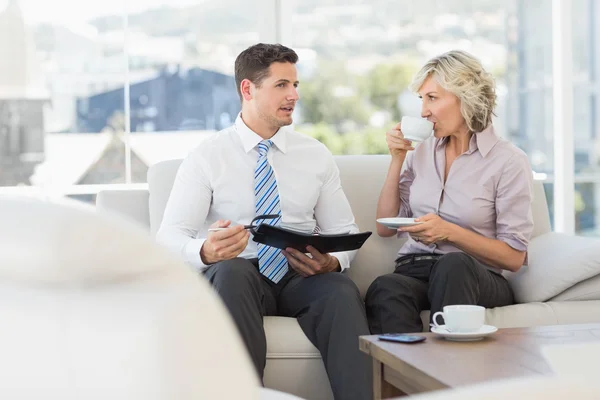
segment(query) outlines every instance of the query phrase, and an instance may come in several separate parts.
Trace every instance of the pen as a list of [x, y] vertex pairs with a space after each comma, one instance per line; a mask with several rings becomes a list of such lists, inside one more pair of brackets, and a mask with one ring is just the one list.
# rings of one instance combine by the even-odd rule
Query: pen
[[[260, 215], [256, 217], [252, 220], [251, 224], [245, 225], [244, 224], [244, 229], [250, 229], [256, 226], [252, 224], [252, 223], [259, 220], [263, 220], [272, 219], [280, 217], [280, 215], [276, 214], [270, 214], [266, 215]], [[209, 227], [208, 232], [214, 232], [223, 230], [228, 228], [218, 227], [220, 228], [210, 228]], [[233, 225], [236, 226], [238, 225]], [[229, 226], [232, 227], [234, 226]]]
[[[210, 228], [209, 227], [208, 232], [212, 232], [221, 231], [235, 226], [231, 226], [226, 228], [221, 227], [217, 228]], [[253, 227], [252, 225], [244, 225], [244, 229], [249, 229]]]

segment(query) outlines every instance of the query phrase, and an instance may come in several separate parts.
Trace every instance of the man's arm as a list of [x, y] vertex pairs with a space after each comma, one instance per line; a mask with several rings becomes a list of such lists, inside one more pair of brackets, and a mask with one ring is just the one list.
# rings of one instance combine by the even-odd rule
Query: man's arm
[[200, 250], [206, 239], [196, 239], [198, 228], [204, 224], [209, 210], [212, 196], [212, 189], [201, 162], [201, 156], [196, 152], [192, 152], [183, 161], [177, 173], [171, 193], [165, 209], [164, 217], [156, 236], [157, 241], [163, 244], [179, 255], [188, 263], [194, 267], [201, 270], [207, 267], [202, 261], [200, 255]]

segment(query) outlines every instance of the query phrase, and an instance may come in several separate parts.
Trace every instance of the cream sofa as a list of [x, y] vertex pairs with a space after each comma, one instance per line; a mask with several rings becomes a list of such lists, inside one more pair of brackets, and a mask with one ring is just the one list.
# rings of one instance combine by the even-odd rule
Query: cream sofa
[[[541, 182], [535, 185], [534, 217], [535, 229], [529, 252], [529, 267], [524, 267], [521, 272], [509, 277], [518, 301], [527, 303], [487, 310], [487, 323], [500, 327], [521, 327], [545, 325], [600, 322], [600, 271], [598, 250], [600, 242], [589, 238], [571, 237], [551, 232], [547, 206]], [[294, 318], [267, 317], [264, 322], [268, 339], [267, 362], [264, 380], [266, 386], [310, 399], [331, 399], [332, 395], [325, 370], [317, 350], [306, 338]], [[172, 160], [159, 163], [151, 167], [148, 174], [149, 190], [103, 191], [97, 195], [97, 209], [104, 211], [117, 212], [145, 226], [154, 234], [159, 227], [176, 172], [181, 160]], [[343, 187], [352, 207], [357, 223], [362, 230], [376, 231], [375, 212], [377, 199], [389, 165], [389, 156], [378, 155], [336, 156]], [[381, 238], [374, 234], [358, 253], [348, 273], [364, 295], [370, 283], [378, 276], [392, 271], [394, 258], [401, 243], [395, 238]], [[428, 311], [422, 315], [427, 328]]]
[[182, 261], [158, 244], [142, 229], [120, 218], [96, 213], [94, 208], [74, 200], [53, 202], [30, 197], [0, 196], [0, 287], [2, 328], [0, 334], [0, 399], [169, 400], [230, 399], [301, 400], [294, 396], [262, 387], [237, 330], [225, 307], [208, 283], [203, 280]]

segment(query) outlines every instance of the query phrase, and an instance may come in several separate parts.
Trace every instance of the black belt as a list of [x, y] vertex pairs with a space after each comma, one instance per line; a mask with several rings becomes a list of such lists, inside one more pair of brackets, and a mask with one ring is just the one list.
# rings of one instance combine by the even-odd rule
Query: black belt
[[443, 256], [439, 254], [434, 254], [432, 255], [408, 255], [401, 257], [396, 260], [396, 267], [419, 261], [427, 261], [432, 260], [436, 261]]
[[438, 254], [411, 254], [400, 257], [395, 260], [396, 263], [394, 272], [407, 276], [418, 279], [426, 283], [429, 281], [431, 267], [443, 256]]

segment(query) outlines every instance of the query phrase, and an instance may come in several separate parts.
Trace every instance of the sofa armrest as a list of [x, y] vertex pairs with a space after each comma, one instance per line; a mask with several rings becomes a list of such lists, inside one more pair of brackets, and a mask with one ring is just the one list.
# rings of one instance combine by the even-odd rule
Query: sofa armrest
[[142, 225], [144, 228], [149, 229], [150, 225], [149, 218], [149, 208], [148, 204], [149, 194], [148, 190], [105, 190], [98, 192], [96, 199], [96, 209], [100, 212], [106, 212], [113, 213]]
[[519, 303], [542, 301], [546, 301], [584, 280], [600, 274], [600, 239], [568, 235], [561, 233], [551, 232], [536, 237], [530, 242], [528, 250], [528, 265], [524, 266], [515, 274], [506, 274], [515, 295], [515, 300]]

